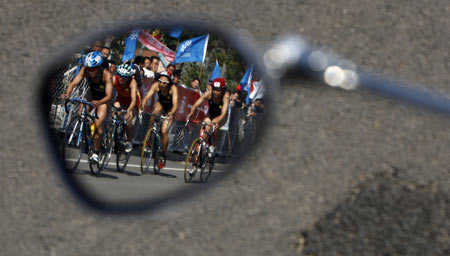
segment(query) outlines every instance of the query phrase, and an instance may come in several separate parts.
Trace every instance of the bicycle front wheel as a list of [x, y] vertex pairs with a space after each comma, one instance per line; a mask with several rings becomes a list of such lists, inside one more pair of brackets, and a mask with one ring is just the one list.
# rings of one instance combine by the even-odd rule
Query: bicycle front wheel
[[122, 151], [117, 154], [116, 159], [117, 170], [121, 172], [123, 172], [125, 169], [127, 165], [128, 161], [130, 157], [130, 154]]
[[160, 170], [161, 170], [160, 161], [162, 161], [162, 153], [159, 146], [160, 140], [158, 137], [159, 136], [155, 136], [153, 141], [152, 144], [153, 159], [154, 159], [153, 163], [154, 169], [154, 174], [159, 174]]
[[214, 163], [214, 158], [211, 158], [207, 156], [205, 157], [205, 161], [207, 161], [205, 166], [202, 166], [200, 174], [200, 178], [201, 182], [206, 182], [210, 176], [211, 175]]
[[76, 169], [81, 159], [85, 143], [84, 138], [83, 128], [84, 122], [79, 118], [73, 118], [67, 127], [64, 135], [62, 153], [66, 168], [71, 172]]
[[[92, 161], [90, 159], [89, 164], [92, 175], [98, 176], [103, 169], [104, 167], [106, 155], [104, 147], [105, 145], [103, 144], [105, 140], [105, 136], [107, 136], [104, 132], [101, 139], [102, 146], [101, 144], [101, 148], [98, 154], [98, 162]], [[92, 139], [89, 156], [90, 154], [91, 156], [94, 150], [94, 140], [92, 137]]]
[[190, 183], [195, 176], [195, 175], [199, 166], [201, 154], [200, 155], [201, 147], [201, 142], [199, 138], [196, 138], [191, 145], [186, 158], [185, 164], [184, 175], [184, 179], [186, 183]]
[[141, 161], [140, 165], [141, 169], [141, 173], [144, 174], [147, 172], [150, 166], [153, 154], [152, 143], [153, 142], [155, 138], [155, 134], [152, 129], [149, 129], [146, 135], [142, 146], [141, 153]]
[[103, 138], [104, 158], [102, 162], [102, 169], [106, 168], [107, 167], [112, 156], [113, 151], [115, 146], [115, 127], [114, 123], [110, 122], [107, 126], [107, 129], [105, 129], [106, 134]]

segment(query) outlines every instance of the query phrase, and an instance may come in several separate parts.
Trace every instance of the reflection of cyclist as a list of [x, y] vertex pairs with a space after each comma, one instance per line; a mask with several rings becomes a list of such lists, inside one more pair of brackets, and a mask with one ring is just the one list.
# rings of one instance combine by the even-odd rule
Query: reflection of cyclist
[[138, 102], [137, 91], [137, 82], [133, 77], [134, 71], [131, 64], [120, 64], [117, 70], [117, 74], [113, 78], [113, 83], [117, 92], [117, 97], [114, 103], [114, 107], [127, 109], [127, 112], [123, 119], [128, 121], [127, 130], [127, 137], [128, 141], [127, 146], [125, 150], [127, 153], [132, 151], [132, 146], [133, 119], [137, 114]]
[[[224, 125], [227, 121], [228, 109], [230, 98], [230, 94], [226, 88], [226, 80], [222, 78], [217, 78], [212, 81], [212, 90], [209, 90], [198, 99], [192, 107], [190, 113], [187, 117], [188, 120], [192, 116], [195, 111], [204, 101], [208, 101], [209, 107], [208, 113], [204, 120], [204, 122], [214, 125], [216, 129], [213, 135], [213, 142], [210, 148], [211, 153], [215, 154], [214, 153], [218, 138], [217, 134], [220, 127]], [[209, 126], [206, 129], [208, 133], [212, 130]]]
[[[142, 101], [141, 105], [141, 109], [143, 109], [149, 99], [156, 93], [158, 94], [158, 101], [154, 105], [152, 113], [157, 114], [163, 113], [167, 115], [168, 119], [165, 120], [162, 126], [162, 130], [161, 130], [163, 139], [162, 142], [162, 156], [165, 162], [166, 157], [166, 153], [169, 140], [168, 133], [170, 127], [171, 127], [176, 110], [177, 112], [178, 102], [178, 92], [177, 87], [173, 85], [169, 75], [167, 72], [163, 71], [159, 76], [158, 80], [153, 84], [151, 88]], [[153, 115], [150, 119], [149, 128], [150, 129], [152, 128], [154, 120]]]
[[[94, 153], [90, 156], [90, 160], [98, 162], [98, 155], [101, 145], [101, 137], [103, 133], [102, 123], [107, 116], [113, 89], [112, 83], [111, 74], [108, 70], [101, 67], [103, 59], [99, 51], [95, 51], [87, 54], [84, 59], [82, 68], [69, 85], [65, 93], [60, 97], [63, 99], [68, 99], [73, 89], [84, 79], [86, 79], [89, 87], [89, 89], [86, 95], [86, 100], [91, 102], [96, 109], [97, 107], [97, 118], [94, 118], [95, 131], [94, 136]], [[88, 106], [87, 108], [88, 112], [90, 110]], [[81, 106], [79, 111], [81, 111]]]

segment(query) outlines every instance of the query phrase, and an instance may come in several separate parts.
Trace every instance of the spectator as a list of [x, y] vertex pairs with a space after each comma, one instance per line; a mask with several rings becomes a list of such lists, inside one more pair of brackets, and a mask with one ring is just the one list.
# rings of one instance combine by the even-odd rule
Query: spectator
[[232, 96], [232, 98], [234, 102], [234, 106], [241, 108], [243, 108], [247, 105], [245, 103], [248, 93], [248, 92], [244, 90], [242, 90], [240, 85], [238, 85], [237, 84], [236, 89], [235, 93]]
[[91, 47], [91, 51], [99, 51], [99, 53], [102, 49], [103, 45], [101, 41], [98, 40], [94, 42]]
[[159, 57], [155, 56], [150, 56], [152, 57], [148, 58], [149, 62], [149, 66], [148, 67], [144, 69], [144, 73], [145, 77], [150, 78], [155, 78], [155, 76], [157, 73], [158, 68], [160, 60]]
[[256, 115], [264, 113], [264, 108], [263, 99], [261, 98], [259, 98], [255, 100], [253, 104], [252, 102], [252, 107], [249, 115], [252, 116], [258, 116]]
[[145, 61], [144, 59], [144, 67], [142, 68], [149, 70], [150, 70], [150, 67], [151, 61], [150, 57], [146, 57], [148, 56], [144, 57]]
[[191, 82], [191, 87], [198, 93], [200, 94], [198, 95], [202, 95], [202, 91], [200, 89], [200, 79], [198, 78], [194, 78]]
[[181, 84], [181, 79], [180, 81], [182, 70], [180, 69], [173, 71], [173, 84], [179, 86], [185, 86]]
[[136, 56], [134, 62], [132, 66], [134, 71], [134, 77], [138, 85], [138, 88], [140, 88], [142, 84], [143, 69], [144, 65], [145, 59], [143, 56], [139, 55], [140, 56]]
[[112, 73], [116, 72], [115, 71], [115, 62], [111, 60], [110, 59], [110, 48], [105, 46], [103, 46], [103, 48], [101, 50], [101, 54], [103, 58], [102, 67], [107, 69]]
[[175, 71], [175, 65], [173, 64], [169, 64], [166, 69], [166, 70], [169, 74], [169, 75], [173, 76]]

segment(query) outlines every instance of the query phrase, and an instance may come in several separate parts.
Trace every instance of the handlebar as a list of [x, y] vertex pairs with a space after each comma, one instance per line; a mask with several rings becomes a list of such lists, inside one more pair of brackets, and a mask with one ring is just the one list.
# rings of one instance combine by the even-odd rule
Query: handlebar
[[119, 108], [112, 106], [111, 110], [115, 112], [122, 113], [127, 113], [127, 109], [121, 108]]
[[[65, 111], [67, 115], [69, 112], [67, 105], [69, 102], [74, 104], [75, 103], [85, 104], [86, 105], [92, 108], [93, 106], [93, 104], [81, 98], [75, 98], [71, 99], [66, 99], [64, 103]], [[97, 116], [97, 112], [95, 112], [95, 118], [100, 118]]]
[[158, 119], [158, 116], [161, 120], [165, 120], [169, 118], [168, 116], [164, 116], [159, 114], [149, 113], [145, 113], [147, 112], [140, 111], [139, 114], [139, 119], [141, 123], [142, 121], [142, 116], [145, 114], [151, 116], [157, 117]]
[[212, 132], [216, 131], [215, 130], [215, 124], [217, 123], [213, 122], [212, 124], [209, 124], [205, 122], [195, 119], [193, 120], [189, 120], [189, 118], [186, 122], [185, 129], [188, 126], [189, 122], [203, 126], [208, 126], [212, 128], [213, 129]]

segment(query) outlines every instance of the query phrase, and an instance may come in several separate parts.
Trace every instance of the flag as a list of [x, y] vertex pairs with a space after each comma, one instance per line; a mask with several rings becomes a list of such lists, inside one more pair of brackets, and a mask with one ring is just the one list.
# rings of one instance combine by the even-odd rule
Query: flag
[[139, 42], [143, 44], [144, 46], [150, 50], [155, 52], [160, 53], [165, 57], [165, 59], [171, 62], [174, 60], [175, 56], [175, 52], [173, 51], [165, 45], [163, 44], [154, 37], [145, 31], [141, 30], [138, 38]]
[[209, 79], [210, 82], [214, 80], [216, 78], [221, 77], [221, 72], [220, 67], [216, 58], [216, 62], [212, 73], [211, 74], [210, 78]]
[[134, 29], [126, 39], [125, 42], [126, 47], [125, 48], [122, 58], [122, 63], [123, 63], [130, 60], [134, 58], [136, 48], [137, 40], [139, 36], [140, 30], [138, 29]]
[[160, 57], [160, 62], [163, 66], [165, 68], [170, 64], [164, 56], [163, 54], [159, 53], [158, 54], [159, 59]]
[[170, 30], [169, 35], [172, 37], [177, 38], [179, 39], [181, 35], [182, 31], [182, 28], [180, 27], [172, 27]]
[[205, 35], [198, 37], [189, 39], [180, 43], [177, 50], [175, 58], [174, 63], [195, 62], [204, 62], [204, 58], [205, 58], [209, 35]]
[[240, 83], [242, 90], [246, 90], [248, 93], [246, 100], [246, 104], [249, 104], [249, 99], [251, 83], [252, 77], [253, 67], [251, 64], [250, 67], [247, 68], [246, 72], [240, 82]]

